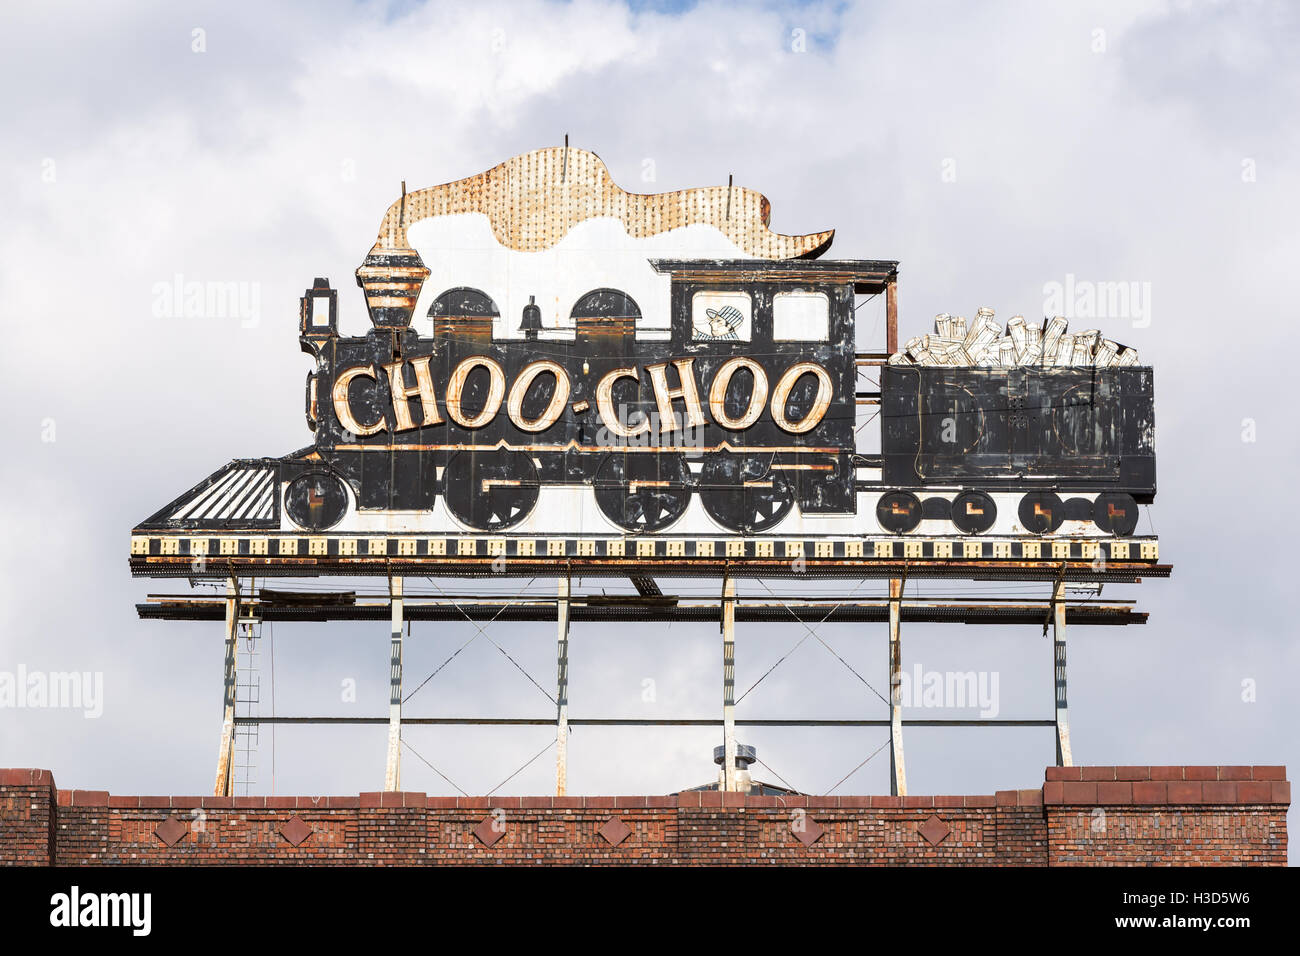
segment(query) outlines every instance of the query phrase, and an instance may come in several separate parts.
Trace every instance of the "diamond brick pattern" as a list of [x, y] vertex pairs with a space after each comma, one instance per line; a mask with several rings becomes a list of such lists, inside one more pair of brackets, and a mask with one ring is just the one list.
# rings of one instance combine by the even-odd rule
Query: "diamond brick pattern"
[[487, 847], [492, 847], [505, 835], [506, 827], [503, 823], [498, 823], [497, 818], [489, 813], [472, 831], [476, 838]]
[[791, 821], [790, 828], [795, 837], [806, 846], [811, 846], [824, 835], [825, 828], [815, 820], [805, 814], [800, 814], [797, 819]]
[[280, 829], [280, 835], [293, 846], [298, 847], [312, 835], [312, 828], [296, 814]]
[[614, 815], [598, 831], [599, 835], [613, 846], [617, 846], [633, 833], [632, 829], [618, 817]]
[[933, 846], [937, 846], [952, 833], [951, 828], [941, 819], [936, 815], [932, 814], [925, 822], [918, 827], [918, 832], [920, 836]]
[[188, 826], [174, 815], [169, 815], [155, 830], [155, 836], [170, 848], [183, 838], [188, 831]]

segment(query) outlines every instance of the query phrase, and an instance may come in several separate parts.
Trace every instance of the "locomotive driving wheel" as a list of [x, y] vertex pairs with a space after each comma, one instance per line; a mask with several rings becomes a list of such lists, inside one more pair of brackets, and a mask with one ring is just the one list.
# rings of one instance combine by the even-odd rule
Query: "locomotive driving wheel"
[[537, 473], [532, 461], [527, 455], [502, 449], [488, 451], [461, 451], [452, 457], [445, 468], [443, 478], [444, 497], [449, 509], [457, 519], [478, 530], [493, 531], [509, 528], [523, 520], [535, 507], [539, 495]]
[[795, 495], [793, 487], [783, 473], [771, 469], [772, 457], [717, 454], [706, 459], [701, 476], [701, 496], [705, 509], [712, 518], [728, 530], [741, 533], [754, 533], [769, 530], [781, 522], [793, 508]]
[[609, 454], [597, 471], [594, 484], [596, 501], [602, 513], [617, 525], [632, 532], [653, 532], [668, 526], [684, 514], [690, 502], [690, 474], [684, 455], [626, 452]]

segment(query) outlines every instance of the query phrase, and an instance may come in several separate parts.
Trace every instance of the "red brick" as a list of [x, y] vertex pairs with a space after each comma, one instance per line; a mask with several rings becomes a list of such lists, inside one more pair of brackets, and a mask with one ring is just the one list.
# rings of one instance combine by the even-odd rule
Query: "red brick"
[[1112, 781], [1116, 779], [1116, 768], [1112, 766], [1085, 766], [1080, 768], [1082, 781]]
[[[964, 806], [968, 808], [989, 808], [996, 807], [998, 803], [996, 795], [970, 795], [964, 797]], [[1038, 791], [1040, 804], [1041, 802], [1041, 790]]]
[[871, 798], [871, 806], [875, 809], [894, 809], [903, 807], [903, 797], [896, 795], [873, 795]]
[[328, 809], [360, 809], [361, 805], [360, 797], [331, 796], [327, 798]]
[[521, 798], [520, 805], [522, 809], [548, 809], [552, 808], [554, 798], [547, 796], [527, 796]]
[[1099, 782], [1097, 788], [1097, 799], [1100, 804], [1109, 805], [1128, 805], [1133, 803], [1133, 783], [1129, 781], [1112, 781], [1108, 782]]
[[675, 808], [678, 804], [678, 798], [672, 795], [652, 795], [647, 797], [647, 807], [654, 808]]
[[[1154, 779], [1150, 781], [1133, 781], [1133, 799], [1135, 804], [1144, 805], [1154, 805], [1168, 803], [1168, 784]], [[1156, 768], [1152, 767], [1154, 777]]]
[[73, 791], [65, 790], [58, 790], [56, 798], [56, 804], [59, 806], [72, 806], [72, 797]]
[[[838, 808], [855, 809], [870, 809], [872, 797], [869, 795], [844, 795], [837, 798], [831, 797], [828, 799], [836, 799]], [[820, 806], [820, 804], [809, 803], [808, 806]]]
[[1199, 804], [1202, 800], [1204, 783], [1200, 781], [1172, 781], [1167, 784], [1167, 797], [1170, 804]]
[[[263, 796], [236, 796], [234, 799], [236, 809], [264, 809], [266, 798]], [[142, 797], [141, 807], [147, 806], [144, 802], [147, 798]]]
[[52, 771], [28, 768], [11, 769], [0, 770], [0, 785], [17, 786], [53, 787]]
[[1066, 781], [1062, 783], [1063, 789], [1062, 802], [1067, 805], [1080, 804], [1095, 804], [1097, 800], [1098, 786], [1096, 782], [1078, 782]]
[[[171, 800], [170, 796], [139, 796], [137, 805], [141, 808], [170, 808]], [[239, 798], [242, 799], [253, 799], [251, 798]]]
[[616, 805], [616, 798], [612, 796], [588, 796], [584, 798], [584, 807], [588, 808], [603, 809], [615, 809]]
[[1271, 783], [1272, 793], [1272, 802], [1278, 804], [1285, 804], [1289, 805], [1291, 801], [1291, 787], [1289, 781], [1275, 781]]
[[[552, 806], [556, 809], [583, 809], [583, 798], [580, 796], [571, 796], [565, 795], [552, 798]], [[436, 798], [430, 798], [431, 801]]]
[[1183, 768], [1185, 780], [1216, 781], [1219, 779], [1219, 768], [1216, 766], [1188, 766]]
[[1082, 779], [1081, 772], [1083, 768], [1077, 767], [1050, 767], [1046, 769], [1045, 781], [1078, 781]]
[[839, 807], [843, 798], [833, 795], [808, 795], [807, 800], [807, 807], [811, 808], [830, 809]]
[[1024, 807], [1031, 806], [1043, 806], [1043, 797], [1041, 789], [1022, 789], [1017, 791], [1018, 797], [1018, 806]]
[[491, 808], [514, 809], [521, 809], [522, 804], [521, 797], [515, 796], [492, 796], [488, 798], [488, 804]]
[[[453, 809], [457, 809], [460, 798], [445, 796], [427, 797], [426, 804], [427, 809], [437, 809], [442, 810]], [[581, 808], [581, 797], [556, 798], [556, 799], [573, 801], [573, 806]]]
[[295, 809], [297, 797], [288, 796], [267, 796], [265, 806], [269, 809]]
[[[174, 809], [183, 809], [187, 810], [201, 808], [203, 805], [203, 796], [174, 796], [170, 798], [170, 806]], [[105, 794], [105, 800], [103, 806], [107, 803], [107, 794]]]
[[1242, 781], [1237, 784], [1239, 801], [1244, 804], [1266, 804], [1270, 802], [1272, 790], [1272, 782], [1264, 779], [1259, 781]]
[[1267, 780], [1269, 781], [1285, 779], [1285, 766], [1256, 766], [1252, 768], [1252, 780]]
[[677, 805], [680, 807], [687, 807], [696, 808], [701, 806], [700, 799], [700, 791], [679, 792], [677, 799]]
[[382, 792], [371, 791], [373, 792], [363, 792], [359, 794], [360, 806], [363, 809], [376, 809], [381, 807], [383, 794]]
[[722, 807], [722, 793], [719, 791], [702, 791], [699, 793], [700, 801], [701, 808]]
[[1219, 782], [1207, 781], [1202, 784], [1204, 804], [1237, 804], [1237, 783], [1232, 781]]
[[1160, 781], [1181, 780], [1185, 779], [1184, 772], [1184, 768], [1180, 766], [1150, 766], [1150, 781]]
[[616, 797], [615, 802], [616, 808], [631, 808], [644, 807], [647, 805], [645, 796], [634, 796], [629, 795]]
[[457, 798], [457, 808], [464, 810], [483, 810], [488, 809], [489, 805], [488, 797], [473, 797], [463, 796]]
[[1220, 766], [1218, 777], [1219, 781], [1231, 781], [1252, 780], [1252, 767], [1248, 766]]
[[933, 808], [933, 797], [924, 795], [905, 795], [903, 798], [903, 808], [909, 808], [926, 809]]
[[403, 807], [408, 808], [417, 808], [422, 809], [427, 807], [427, 802], [428, 798], [426, 792], [417, 792], [407, 791], [403, 793]]
[[[1042, 793], [1045, 805], [1058, 805], [1062, 804], [1064, 799], [1063, 794], [1064, 782], [1060, 781], [1047, 781], [1044, 785]], [[1001, 802], [1001, 798], [999, 794], [999, 803]]]
[[209, 796], [202, 798], [201, 806], [205, 809], [234, 809], [234, 797], [230, 796]]
[[[1016, 806], [1018, 803], [1018, 792], [1014, 790], [1003, 790], [996, 792], [995, 797], [997, 806]], [[1055, 792], [1059, 791], [1063, 784], [1062, 782], [1052, 781], [1055, 785]]]
[[1152, 779], [1151, 774], [1151, 767], [1147, 766], [1117, 766], [1115, 769], [1115, 779], [1118, 781], [1142, 781]]
[[936, 795], [933, 799], [933, 806], [936, 808], [960, 808], [964, 806], [964, 797], [960, 795]]

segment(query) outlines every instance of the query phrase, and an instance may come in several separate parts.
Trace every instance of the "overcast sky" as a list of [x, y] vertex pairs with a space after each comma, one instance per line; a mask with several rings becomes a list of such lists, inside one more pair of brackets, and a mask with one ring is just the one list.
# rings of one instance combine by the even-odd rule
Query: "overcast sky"
[[[648, 192], [735, 181], [767, 193], [778, 232], [837, 231], [831, 257], [901, 260], [900, 337], [928, 332], [935, 312], [1043, 315], [1050, 283], [1137, 283], [1128, 313], [1079, 321], [1137, 349], [1155, 369], [1159, 496], [1139, 530], [1155, 530], [1175, 576], [1105, 593], [1136, 598], [1152, 615], [1147, 627], [1072, 629], [1069, 668], [1074, 757], [1078, 764], [1299, 764], [1294, 602], [1297, 438], [1288, 370], [1295, 362], [1300, 18], [1294, 5], [1257, 3], [668, 5], [611, 3], [259, 3], [252, 5], [123, 2], [110, 5], [9, 4], [0, 16], [3, 200], [0, 240], [1, 400], [8, 442], [0, 463], [0, 670], [103, 672], [103, 716], [59, 709], [0, 711], [0, 765], [51, 768], [59, 785], [131, 793], [210, 793], [221, 717], [221, 625], [138, 621], [134, 602], [185, 583], [132, 580], [126, 568], [130, 527], [232, 458], [283, 454], [310, 443], [301, 408], [307, 362], [296, 343], [297, 298], [317, 274], [338, 286], [345, 331], [365, 329], [363, 298], [351, 279], [402, 179], [413, 189], [475, 174], [519, 152], [569, 141], [599, 153], [624, 188]], [[583, 627], [572, 632], [572, 716], [715, 716], [721, 709], [717, 627]], [[285, 625], [275, 628], [275, 704], [278, 714], [386, 714], [387, 626]], [[578, 730], [570, 741], [570, 793], [667, 793], [713, 779], [714, 730]], [[1050, 729], [913, 729], [905, 736], [911, 793], [980, 793], [1039, 784], [1054, 755]], [[903, 632], [906, 666], [998, 674], [1001, 718], [1051, 716], [1051, 645], [1036, 628], [913, 626]], [[282, 729], [276, 734], [274, 787], [278, 793], [350, 793], [382, 787], [385, 730]], [[817, 641], [808, 639], [740, 705], [739, 716], [887, 717], [882, 701]], [[482, 636], [410, 701], [411, 715], [549, 715], [553, 706]], [[488, 792], [549, 742], [544, 728], [407, 731], [413, 747], [467, 793]], [[885, 730], [742, 732], [773, 772], [805, 792], [825, 792], [885, 740]], [[246, 283], [258, 307], [243, 316], [156, 315], [156, 286], [177, 277]], [[874, 689], [887, 689], [884, 626], [835, 625], [817, 631]], [[793, 623], [740, 628], [736, 682], [746, 689], [808, 632]], [[545, 686], [554, 687], [554, 625], [492, 626], [486, 633]], [[420, 625], [407, 647], [408, 688], [477, 633], [471, 625]], [[548, 751], [498, 792], [551, 793], [555, 758]], [[888, 752], [882, 752], [835, 792], [888, 793]], [[405, 789], [457, 792], [408, 751], [402, 764]], [[272, 789], [270, 734], [264, 730], [254, 793]], [[263, 713], [270, 713], [269, 646], [263, 646]], [[712, 595], [716, 581], [671, 588]], [[340, 699], [347, 679], [358, 683], [356, 704]]]

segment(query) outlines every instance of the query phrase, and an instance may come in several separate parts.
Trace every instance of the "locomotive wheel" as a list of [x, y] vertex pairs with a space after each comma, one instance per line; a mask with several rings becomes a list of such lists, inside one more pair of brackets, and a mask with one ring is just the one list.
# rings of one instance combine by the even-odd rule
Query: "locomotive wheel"
[[1138, 521], [1138, 507], [1134, 497], [1124, 493], [1103, 493], [1097, 496], [1093, 508], [1093, 519], [1098, 528], [1105, 532], [1118, 536], [1129, 536], [1135, 531]]
[[1021, 499], [1018, 510], [1019, 519], [1025, 529], [1035, 534], [1048, 534], [1057, 530], [1065, 519], [1066, 508], [1060, 497], [1055, 493], [1049, 492], [1030, 492]]
[[690, 473], [683, 455], [676, 454], [632, 453], [613, 453], [606, 458], [597, 471], [594, 484], [596, 501], [602, 513], [620, 527], [633, 532], [653, 532], [668, 526], [684, 514], [690, 502]]
[[509, 528], [523, 520], [534, 508], [538, 499], [539, 489], [536, 470], [530, 458], [524, 454], [495, 449], [488, 452], [466, 451], [458, 452], [449, 460], [443, 475], [444, 498], [450, 511], [457, 519], [478, 530], [493, 531]]
[[977, 534], [986, 532], [995, 523], [997, 512], [996, 506], [991, 496], [979, 491], [966, 491], [957, 495], [952, 504], [952, 520], [959, 530], [968, 534]]
[[746, 457], [719, 453], [706, 459], [701, 475], [701, 496], [706, 512], [717, 522], [728, 530], [741, 533], [753, 533], [769, 530], [784, 520], [794, 506], [794, 489], [782, 473], [771, 471], [771, 457]]

